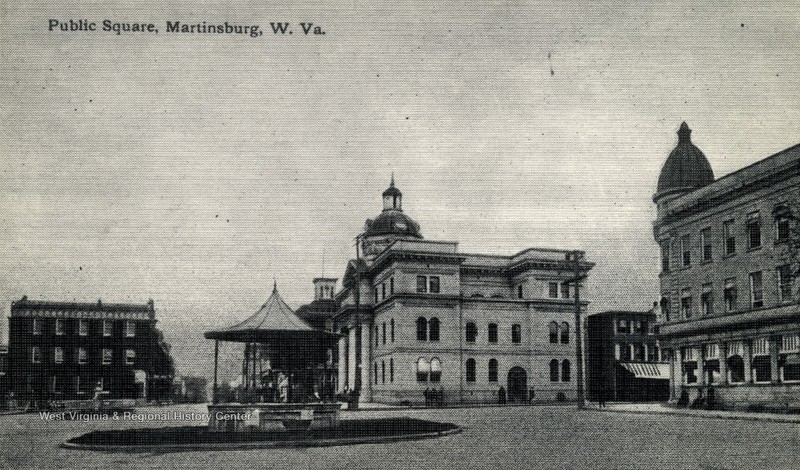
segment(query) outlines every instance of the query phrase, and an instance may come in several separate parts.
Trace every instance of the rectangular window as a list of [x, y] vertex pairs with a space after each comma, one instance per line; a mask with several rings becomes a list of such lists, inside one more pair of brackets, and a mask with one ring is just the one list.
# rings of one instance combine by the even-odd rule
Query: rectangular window
[[720, 380], [720, 365], [719, 346], [715, 343], [705, 345], [704, 349], [703, 366], [703, 371], [706, 377], [705, 384], [718, 384]]
[[691, 254], [690, 235], [683, 235], [680, 240], [680, 245], [682, 256], [682, 266], [686, 267], [691, 265]]
[[382, 343], [385, 344], [386, 344], [387, 340], [387, 329], [386, 324], [384, 321], [382, 324]]
[[88, 320], [83, 319], [79, 319], [78, 322], [78, 327], [79, 335], [82, 336], [87, 336], [88, 334]]
[[382, 300], [386, 299], [386, 285], [387, 284], [383, 283], [381, 285], [381, 298]]
[[621, 360], [622, 354], [622, 346], [618, 343], [613, 346], [615, 346], [614, 351], [616, 361], [617, 360]]
[[549, 282], [549, 290], [548, 294], [550, 298], [558, 298], [558, 283], [556, 282]]
[[761, 247], [761, 221], [759, 212], [755, 212], [748, 214], [747, 219], [748, 247], [749, 249], [753, 249]]
[[704, 316], [713, 315], [713, 300], [712, 283], [707, 283], [702, 286], [703, 291], [701, 295], [701, 314]]
[[102, 364], [105, 365], [109, 365], [112, 363], [113, 355], [112, 349], [103, 349], [102, 352]]
[[775, 242], [785, 242], [789, 240], [790, 236], [790, 213], [787, 205], [782, 205], [775, 208], [774, 212], [775, 238]]
[[394, 278], [392, 277], [389, 279], [390, 283], [390, 295], [393, 295], [394, 293]]
[[778, 295], [780, 303], [789, 302], [792, 300], [792, 287], [793, 283], [789, 264], [777, 267], [776, 270], [778, 282]]
[[41, 363], [41, 351], [39, 347], [38, 346], [35, 346], [31, 347], [30, 357], [31, 363], [38, 364], [36, 363]]
[[712, 261], [712, 245], [710, 233], [710, 227], [705, 229], [701, 230], [701, 238], [702, 254], [702, 258], [703, 262], [707, 262]]
[[126, 352], [125, 361], [127, 365], [133, 365], [135, 362], [136, 352], [132, 349], [127, 349]]
[[647, 347], [648, 358], [647, 359], [648, 362], [658, 362], [659, 355], [659, 351], [658, 347], [652, 344], [648, 344], [650, 345], [646, 345]]
[[427, 293], [427, 278], [424, 276], [417, 276], [417, 293]]
[[561, 294], [562, 298], [570, 298], [570, 286], [568, 282], [563, 282], [561, 285]]
[[522, 299], [523, 297], [523, 287], [522, 285], [518, 285], [517, 290], [517, 294], [519, 299]]
[[513, 324], [512, 327], [512, 343], [516, 344], [521, 343], [522, 339], [521, 329], [521, 325], [517, 324]]
[[725, 280], [724, 294], [725, 312], [732, 312], [736, 310], [737, 292], [736, 282], [735, 278], [730, 278]]
[[762, 272], [760, 271], [758, 272], [750, 273], [751, 306], [753, 308], [760, 308], [764, 306], [763, 297], [763, 293]]
[[108, 337], [112, 335], [112, 322], [108, 320], [103, 320], [103, 335], [104, 337]]
[[377, 284], [374, 289], [374, 302], [377, 304], [379, 301], [379, 294]]
[[495, 323], [489, 323], [488, 328], [488, 342], [491, 343], [497, 343], [498, 341], [498, 325]]
[[64, 320], [60, 318], [56, 318], [58, 319], [55, 319], [55, 334], [60, 336], [64, 334]]
[[736, 241], [734, 231], [734, 220], [728, 220], [723, 223], [723, 228], [724, 250], [725, 255], [733, 255], [736, 251]]
[[61, 347], [55, 347], [54, 350], [54, 354], [53, 358], [55, 363], [59, 364], [63, 363], [64, 359], [64, 355], [63, 348]]
[[757, 383], [766, 383], [771, 382], [771, 361], [769, 349], [769, 338], [758, 338], [753, 340], [752, 345], [752, 363], [753, 381]]
[[670, 272], [670, 245], [671, 241], [668, 239], [661, 242], [661, 252], [662, 272]]
[[629, 322], [626, 320], [619, 320], [617, 324], [617, 332], [619, 333], [623, 333], [627, 334], [630, 333], [630, 329]]
[[429, 281], [429, 292], [432, 293], [439, 293], [440, 291], [440, 278], [437, 276], [430, 276]]
[[35, 335], [40, 335], [41, 333], [41, 320], [37, 318], [33, 318], [32, 321], [32, 334]]
[[800, 335], [796, 334], [792, 335], [784, 335], [781, 339], [781, 347], [779, 353], [779, 364], [781, 375], [781, 380], [785, 382], [795, 382], [800, 381]]
[[670, 321], [671, 311], [671, 301], [669, 293], [663, 293], [660, 304], [662, 317], [662, 321]]
[[465, 329], [465, 341], [473, 344], [476, 340], [478, 332], [476, 324], [472, 322], [467, 322]]
[[128, 337], [135, 337], [136, 324], [132, 321], [126, 321], [125, 324], [125, 336]]
[[86, 364], [87, 362], [87, 352], [85, 348], [78, 348], [77, 355], [77, 360], [78, 364]]
[[684, 348], [682, 368], [683, 368], [683, 374], [684, 384], [697, 384], [698, 378], [696, 374], [698, 366], [698, 360], [700, 360], [699, 353], [695, 348]]
[[691, 288], [687, 288], [682, 290], [681, 295], [681, 313], [683, 318], [688, 319], [692, 317], [692, 299]]

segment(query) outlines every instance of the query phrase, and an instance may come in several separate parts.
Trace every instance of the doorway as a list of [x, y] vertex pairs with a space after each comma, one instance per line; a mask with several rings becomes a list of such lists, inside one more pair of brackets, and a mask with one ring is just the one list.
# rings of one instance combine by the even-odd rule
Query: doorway
[[518, 403], [527, 402], [527, 373], [522, 367], [514, 367], [509, 371], [507, 381], [508, 401], [512, 403]]

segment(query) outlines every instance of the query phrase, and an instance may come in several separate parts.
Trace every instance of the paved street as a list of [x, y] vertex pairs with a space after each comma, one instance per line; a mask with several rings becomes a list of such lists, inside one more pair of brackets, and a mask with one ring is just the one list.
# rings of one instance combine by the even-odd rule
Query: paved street
[[[727, 420], [684, 416], [608, 413], [591, 410], [579, 411], [571, 407], [507, 407], [438, 410], [366, 411], [345, 414], [347, 419], [386, 416], [407, 416], [453, 422], [465, 427], [463, 433], [441, 438], [384, 444], [300, 449], [183, 452], [163, 454], [135, 453], [111, 453], [69, 450], [57, 447], [61, 441], [94, 429], [104, 429], [192, 424], [184, 422], [49, 422], [40, 420], [38, 415], [0, 415], [1, 468], [25, 468], [134, 466], [147, 468], [204, 467], [217, 469], [238, 466], [287, 469], [300, 468], [379, 468], [383, 469], [430, 468], [715, 468], [796, 468], [800, 455], [800, 425], [742, 420]], [[180, 409], [204, 412], [204, 405]], [[175, 410], [171, 407], [145, 409], [151, 411]]]

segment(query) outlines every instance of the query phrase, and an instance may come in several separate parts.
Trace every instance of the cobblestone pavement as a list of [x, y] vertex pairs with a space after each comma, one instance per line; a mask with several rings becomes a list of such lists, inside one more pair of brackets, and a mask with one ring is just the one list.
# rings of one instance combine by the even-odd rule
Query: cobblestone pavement
[[[595, 410], [580, 411], [572, 407], [535, 406], [418, 410], [376, 410], [344, 413], [346, 419], [391, 416], [408, 416], [456, 423], [464, 427], [464, 433], [439, 438], [391, 443], [317, 448], [226, 451], [193, 451], [169, 453], [110, 453], [62, 449], [58, 445], [66, 439], [96, 429], [173, 426], [202, 423], [170, 420], [89, 422], [46, 421], [33, 414], [0, 416], [0, 468], [111, 468], [115, 467], [164, 468], [302, 468], [451, 469], [525, 468], [796, 468], [800, 457], [800, 424], [714, 419], [687, 416], [599, 412]], [[205, 411], [205, 406], [175, 407], [139, 409], [143, 412]]]

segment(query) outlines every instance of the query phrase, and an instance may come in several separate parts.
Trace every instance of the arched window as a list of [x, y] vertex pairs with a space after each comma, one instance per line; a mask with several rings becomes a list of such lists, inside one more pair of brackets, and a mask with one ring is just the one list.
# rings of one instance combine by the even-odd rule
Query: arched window
[[559, 328], [558, 324], [554, 321], [549, 324], [549, 342], [552, 343], [558, 343]]
[[389, 366], [390, 372], [390, 382], [393, 382], [394, 378], [394, 365], [393, 358], [390, 358], [390, 368]]
[[393, 318], [390, 321], [390, 330], [391, 342], [394, 342], [395, 340], [395, 322]]
[[571, 365], [569, 360], [563, 360], [562, 365], [562, 375], [561, 380], [564, 382], [569, 382], [571, 379], [570, 375], [571, 373]]
[[497, 343], [498, 341], [498, 325], [495, 323], [489, 323], [488, 326], [488, 342], [491, 343]]
[[477, 325], [473, 322], [467, 322], [465, 330], [466, 339], [465, 337], [466, 342], [475, 342], [478, 332]]
[[419, 358], [417, 362], [417, 382], [427, 382], [430, 371], [430, 364], [427, 359], [423, 358]]
[[374, 382], [377, 386], [378, 382], [378, 366], [376, 361], [374, 364]]
[[498, 382], [498, 361], [493, 358], [489, 360], [488, 367], [488, 382]]
[[468, 382], [476, 382], [476, 363], [475, 359], [469, 358], [466, 362], [465, 380]]
[[521, 325], [517, 324], [513, 324], [512, 327], [512, 343], [513, 343], [517, 344], [522, 342]]
[[428, 324], [429, 330], [429, 337], [428, 335], [430, 341], [439, 341], [440, 325], [439, 318], [434, 317], [429, 320]]
[[560, 336], [560, 342], [563, 344], [568, 344], [569, 342], [569, 330], [570, 328], [568, 323], [564, 321], [561, 325]]
[[427, 340], [427, 320], [423, 317], [419, 317], [416, 322], [417, 330], [417, 340], [423, 341]]
[[431, 359], [430, 368], [430, 382], [440, 382], [442, 370], [441, 369], [441, 361], [435, 357]]
[[381, 366], [381, 383], [385, 384], [386, 380], [386, 366], [385, 361], [382, 361]]
[[555, 359], [554, 359], [550, 361], [550, 381], [553, 382], [558, 382], [559, 378], [559, 361]]

